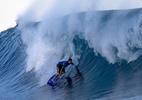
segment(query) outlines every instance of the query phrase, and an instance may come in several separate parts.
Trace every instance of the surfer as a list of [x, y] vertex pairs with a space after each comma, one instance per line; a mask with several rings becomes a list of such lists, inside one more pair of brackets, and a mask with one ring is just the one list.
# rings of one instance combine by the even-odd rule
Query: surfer
[[53, 77], [52, 81], [54, 82], [55, 79], [65, 73], [65, 68], [69, 65], [71, 64], [74, 65], [71, 58], [69, 58], [68, 61], [62, 61], [57, 64], [57, 74]]

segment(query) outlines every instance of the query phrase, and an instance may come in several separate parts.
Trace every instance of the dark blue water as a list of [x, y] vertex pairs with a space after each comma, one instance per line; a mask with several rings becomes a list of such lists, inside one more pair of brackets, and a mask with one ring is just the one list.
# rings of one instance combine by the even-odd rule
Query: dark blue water
[[[27, 57], [29, 56], [27, 52], [28, 45], [24, 41], [23, 43], [22, 34], [23, 34], [17, 25], [16, 27], [7, 30], [0, 33], [0, 92], [0, 100], [79, 100], [77, 99], [84, 100], [120, 100], [124, 99], [133, 100], [140, 100], [142, 95], [142, 58], [141, 54], [142, 48], [138, 45], [142, 44], [142, 40], [138, 43], [133, 44], [134, 40], [132, 36], [126, 43], [130, 50], [126, 50], [123, 54], [131, 51], [131, 55], [133, 53], [135, 56], [135, 53], [139, 52], [139, 54], [135, 60], [129, 61], [124, 57], [124, 59], [119, 56], [121, 59], [113, 63], [107, 59], [107, 56], [103, 55], [99, 52], [94, 53], [94, 48], [89, 45], [88, 39], [82, 38], [79, 31], [75, 31], [71, 34], [75, 34], [72, 41], [75, 49], [74, 52], [75, 55], [80, 55], [80, 58], [78, 60], [79, 65], [78, 67], [83, 76], [79, 76], [75, 71], [71, 72], [75, 75], [71, 75], [72, 79], [72, 83], [68, 84], [64, 78], [58, 86], [52, 88], [46, 84], [46, 79], [44, 84], [40, 86], [40, 79], [37, 74], [43, 74], [38, 71], [40, 70], [33, 69], [29, 71], [26, 71], [27, 65]], [[124, 21], [130, 22], [126, 25], [131, 26], [138, 24], [138, 31], [136, 31], [139, 37], [137, 38], [141, 39], [141, 23], [130, 23], [131, 19], [137, 19], [141, 17], [141, 9], [137, 9], [135, 10], [124, 11], [120, 11], [121, 19], [125, 19]], [[118, 11], [108, 11], [104, 12], [100, 12], [102, 16], [100, 21], [98, 25], [102, 26], [97, 28], [97, 31], [102, 29], [98, 29], [107, 25], [108, 21], [114, 19], [110, 16], [114, 16], [113, 13]], [[116, 47], [111, 48], [111, 52], [118, 54], [119, 49]], [[135, 31], [132, 28], [128, 30], [125, 26], [125, 31]], [[33, 25], [32, 28], [37, 28], [38, 26]], [[61, 54], [63, 59], [65, 54]], [[45, 61], [47, 65], [48, 65], [49, 61]], [[100, 35], [102, 38], [104, 34], [100, 34]], [[84, 20], [83, 16], [80, 20]], [[48, 39], [45, 35], [44, 39]], [[117, 41], [117, 42], [121, 44], [121, 41]], [[43, 70], [44, 70], [47, 66], [44, 66]], [[89, 38], [91, 42], [91, 39], [96, 37]], [[30, 29], [32, 27], [26, 26]], [[47, 73], [51, 71], [47, 70]], [[116, 27], [121, 27], [120, 25]], [[121, 36], [123, 37], [123, 32]], [[115, 38], [115, 35], [112, 36]], [[85, 14], [82, 15], [85, 16]], [[49, 37], [49, 35], [46, 36]], [[109, 34], [108, 37], [109, 39]]]

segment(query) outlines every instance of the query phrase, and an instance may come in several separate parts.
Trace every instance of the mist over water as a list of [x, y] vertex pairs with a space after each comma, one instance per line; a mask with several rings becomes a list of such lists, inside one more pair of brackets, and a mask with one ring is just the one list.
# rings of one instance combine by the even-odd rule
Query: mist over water
[[22, 16], [21, 15], [20, 20], [23, 16], [24, 18], [22, 19], [30, 21], [41, 21], [48, 20], [56, 18], [67, 15], [79, 12], [97, 11], [100, 10], [111, 10], [128, 9], [141, 8], [142, 6], [142, 4], [140, 0], [131, 1], [131, 2], [128, 0], [110, 0], [109, 1], [103, 0], [74, 0], [70, 1], [64, 0], [39, 0], [41, 1], [36, 0], [26, 13]]
[[[62, 58], [62, 55], [67, 53], [75, 57], [76, 56], [71, 54], [72, 50], [73, 51], [71, 47], [72, 41], [75, 35], [79, 35], [80, 37], [85, 39], [88, 43], [90, 47], [94, 49], [94, 53], [98, 53], [102, 55], [104, 57], [111, 63], [120, 62], [118, 61], [125, 60], [129, 62], [134, 60], [138, 58], [141, 54], [141, 25], [140, 27], [141, 21], [141, 13], [136, 10], [131, 10], [129, 11], [110, 11], [102, 12], [104, 11], [98, 12], [89, 12], [77, 13], [67, 16], [65, 16], [61, 18], [57, 18], [49, 21], [45, 21], [38, 24], [36, 30], [32, 29], [29, 31], [24, 32], [23, 36], [23, 40], [25, 41], [27, 45], [29, 45], [27, 50], [29, 57], [29, 61], [31, 58], [33, 63], [38, 65], [34, 65], [36, 69], [38, 69], [37, 67], [42, 65], [46, 58], [47, 61], [51, 59], [54, 55], [59, 59], [55, 62]], [[36, 53], [37, 58], [32, 56]], [[37, 59], [40, 59], [39, 62], [37, 62]], [[30, 38], [30, 41], [26, 40]], [[52, 66], [54, 62], [49, 66]], [[133, 15], [131, 15], [131, 11], [132, 12]], [[139, 15], [136, 17], [133, 16]], [[133, 13], [137, 13], [135, 15]], [[35, 60], [34, 62], [33, 60], [34, 58]]]

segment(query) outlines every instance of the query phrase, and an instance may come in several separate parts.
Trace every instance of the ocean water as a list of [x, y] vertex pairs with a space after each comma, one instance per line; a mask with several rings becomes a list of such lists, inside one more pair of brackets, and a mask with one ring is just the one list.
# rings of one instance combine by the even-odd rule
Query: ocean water
[[[43, 21], [39, 22], [28, 22], [24, 23], [24, 20], [20, 20], [17, 24], [17, 26], [4, 31], [0, 33], [0, 96], [0, 100], [141, 100], [142, 98], [142, 55], [142, 9], [134, 9], [130, 10], [117, 10], [84, 12], [76, 13], [61, 17], [50, 20]], [[47, 81], [52, 75], [56, 73], [56, 65], [59, 61], [63, 60], [67, 60], [70, 56], [76, 65], [80, 65], [78, 67], [83, 76], [78, 75], [76, 70], [74, 66], [69, 66], [66, 70], [66, 75], [69, 75], [72, 79], [72, 83], [68, 84], [65, 78], [62, 79], [57, 86], [51, 87], [47, 85]]]

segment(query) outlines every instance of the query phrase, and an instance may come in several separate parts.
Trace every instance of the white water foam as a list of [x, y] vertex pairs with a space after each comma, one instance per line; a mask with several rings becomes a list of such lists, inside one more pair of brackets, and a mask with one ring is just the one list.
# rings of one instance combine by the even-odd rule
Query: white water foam
[[[94, 53], [98, 53], [107, 59], [110, 63], [114, 63], [123, 60], [132, 61], [138, 58], [142, 53], [141, 51], [142, 45], [140, 38], [141, 36], [139, 30], [139, 26], [141, 22], [141, 15], [136, 15], [129, 18], [129, 17], [126, 15], [132, 11], [116, 11], [112, 13], [93, 12], [89, 12], [84, 15], [79, 13], [71, 15], [67, 17], [62, 18], [61, 16], [77, 12], [88, 11], [96, 10], [97, 6], [93, 6], [97, 4], [92, 1], [86, 1], [82, 2], [79, 0], [72, 2], [65, 2], [64, 0], [59, 2], [55, 0], [53, 2], [47, 1], [51, 4], [47, 11], [46, 7], [42, 11], [42, 15], [35, 12], [36, 5], [27, 13], [19, 19], [18, 25], [19, 23], [19, 28], [22, 32], [22, 38], [27, 47], [26, 51], [28, 56], [27, 59], [27, 64], [26, 71], [33, 69], [37, 72], [43, 76], [41, 83], [45, 83], [45, 82], [52, 74], [56, 72], [56, 64], [61, 60], [65, 60], [69, 58], [67, 57], [71, 57], [78, 60], [80, 55], [75, 55], [74, 48], [72, 41], [75, 35], [78, 35], [82, 37], [87, 41], [89, 46], [94, 49]], [[26, 27], [32, 21], [36, 21], [38, 20], [42, 20], [37, 27]], [[140, 48], [140, 50], [133, 51], [132, 48]], [[102, 21], [104, 16], [108, 15], [106, 20]], [[87, 3], [89, 7], [85, 5]], [[38, 5], [37, 9], [40, 9]], [[41, 16], [35, 16], [39, 14]], [[132, 31], [130, 32], [130, 28]]]

